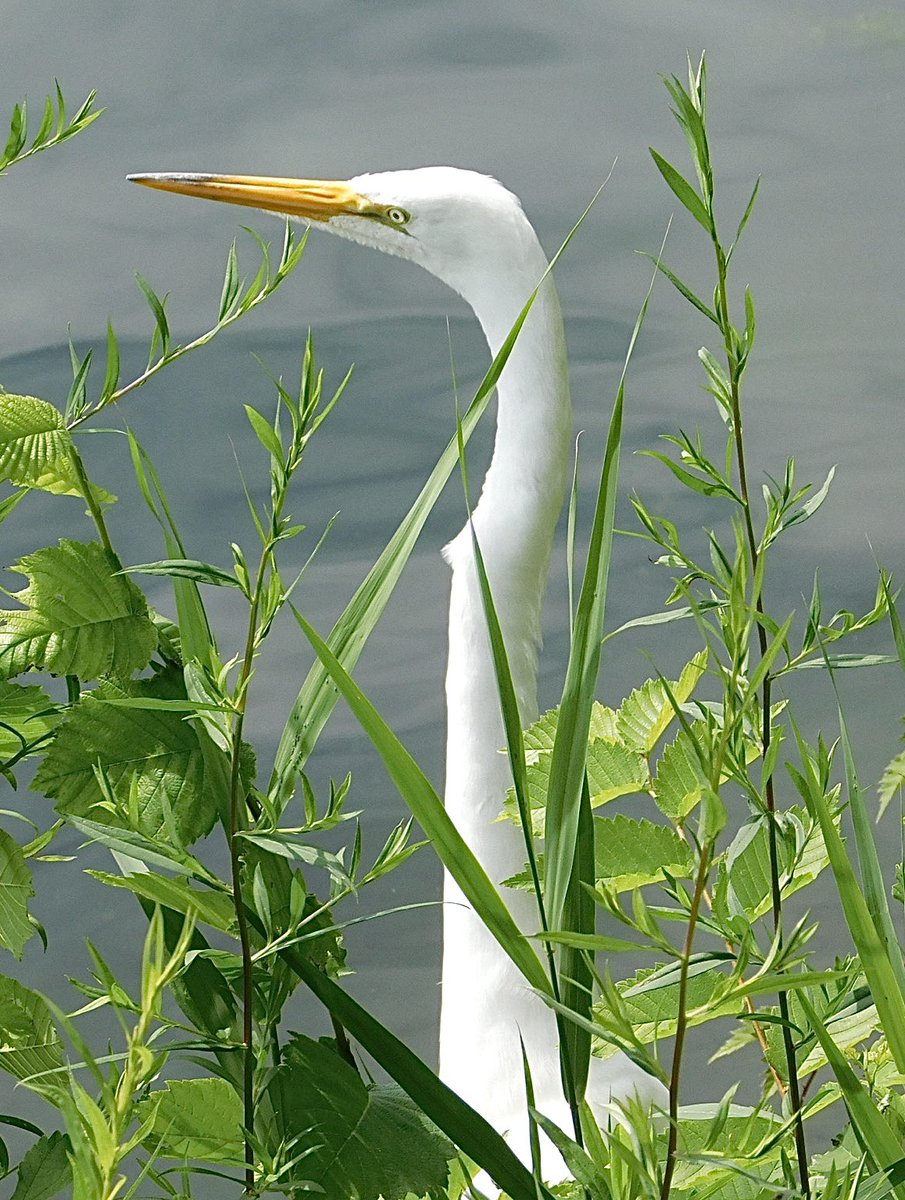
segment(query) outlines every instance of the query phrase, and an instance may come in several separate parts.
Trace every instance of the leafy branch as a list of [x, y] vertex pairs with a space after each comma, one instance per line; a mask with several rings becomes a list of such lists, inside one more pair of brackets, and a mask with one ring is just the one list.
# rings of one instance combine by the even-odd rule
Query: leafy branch
[[4, 173], [11, 167], [39, 153], [62, 143], [90, 126], [105, 111], [94, 107], [97, 92], [91, 91], [77, 111], [68, 120], [66, 102], [59, 84], [55, 80], [55, 95], [46, 97], [41, 122], [29, 141], [29, 115], [27, 101], [15, 104], [10, 122], [10, 130], [6, 144], [0, 156], [0, 174]]

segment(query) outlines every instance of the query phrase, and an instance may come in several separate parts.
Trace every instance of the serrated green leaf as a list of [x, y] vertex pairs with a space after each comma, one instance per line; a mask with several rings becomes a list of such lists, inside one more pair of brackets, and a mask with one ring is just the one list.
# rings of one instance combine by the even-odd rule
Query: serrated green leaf
[[17, 1184], [11, 1200], [50, 1200], [70, 1184], [72, 1175], [69, 1159], [70, 1140], [63, 1132], [56, 1131], [41, 1137], [25, 1154], [18, 1168]]
[[140, 832], [149, 837], [166, 839], [169, 810], [181, 840], [187, 845], [208, 833], [216, 818], [224, 776], [217, 776], [192, 725], [178, 713], [105, 705], [105, 697], [148, 696], [174, 700], [186, 697], [180, 671], [172, 670], [122, 686], [106, 682], [68, 711], [32, 786], [57, 802], [57, 808], [63, 815], [78, 814], [106, 823], [123, 824], [107, 809], [98, 807], [104, 796], [95, 770], [101, 767], [116, 797], [125, 806], [131, 787], [135, 786]]
[[[675, 964], [668, 964], [639, 970], [634, 977], [618, 982], [616, 986], [639, 1041], [646, 1044], [675, 1034], [678, 1011], [679, 983], [674, 982], [646, 991], [637, 990], [651, 983], [650, 977], [657, 971], [663, 972]], [[727, 976], [711, 967], [691, 976], [688, 980], [686, 1001], [686, 1022], [689, 1027], [703, 1024], [718, 1017], [733, 1014], [739, 1010], [738, 999], [718, 1000], [717, 996], [726, 988]], [[605, 1042], [599, 1051], [604, 1059], [614, 1053], [617, 1048]]]
[[[590, 801], [594, 809], [622, 796], [644, 791], [649, 785], [648, 767], [644, 756], [618, 742], [602, 738], [596, 738], [588, 744], [586, 764]], [[553, 751], [544, 751], [529, 763], [527, 770], [529, 807], [531, 811], [535, 835], [542, 838], [544, 834], [545, 812]], [[513, 790], [509, 790], [504, 806], [505, 815], [514, 821], [518, 821], [518, 811]], [[597, 708], [599, 725], [608, 727], [609, 723], [602, 714], [609, 712], [602, 705]], [[555, 721], [547, 725], [547, 729], [555, 728]]]
[[53, 1022], [50, 1010], [42, 996], [9, 977], [0, 976], [0, 1068], [8, 1072], [20, 1081], [29, 1080], [28, 1086], [39, 1092], [59, 1084], [59, 1079], [51, 1075], [37, 1080], [30, 1078], [62, 1068], [64, 1064], [62, 1044]]
[[131, 581], [116, 573], [119, 566], [98, 543], [81, 543], [63, 539], [56, 548], [49, 547], [23, 557], [13, 569], [29, 578], [29, 585], [14, 596], [25, 608], [0, 612], [0, 674], [4, 679], [31, 668], [46, 670], [56, 675], [71, 674], [90, 681], [106, 675], [127, 677], [148, 664], [158, 642], [143, 594]]
[[702, 727], [700, 722], [695, 722], [691, 727], [691, 736], [685, 730], [681, 730], [674, 741], [665, 747], [657, 765], [656, 775], [653, 784], [653, 791], [658, 806], [665, 816], [678, 823], [683, 822], [699, 803], [704, 790], [709, 784], [690, 738]]
[[693, 869], [693, 857], [689, 846], [671, 829], [644, 819], [636, 820], [620, 814], [612, 818], [595, 818], [596, 872], [597, 880], [618, 891], [630, 890], [663, 879], [665, 870], [677, 877], [689, 877]]
[[217, 1078], [169, 1081], [164, 1089], [153, 1092], [137, 1105], [140, 1119], [154, 1118], [144, 1142], [162, 1157], [213, 1161], [221, 1165], [244, 1165], [243, 1116], [242, 1102], [238, 1094], [227, 1081]]
[[[18, 485], [37, 488], [59, 495], [81, 495], [81, 485], [71, 457], [73, 443], [62, 413], [52, 405], [36, 397], [10, 394], [0, 391], [0, 477]], [[114, 497], [95, 486], [95, 495], [103, 502], [110, 502]]]
[[[717, 902], [726, 901], [730, 915], [741, 911], [752, 921], [770, 912], [772, 907], [772, 890], [768, 828], [765, 820], [759, 820], [741, 852], [733, 856], [728, 871], [725, 860], [720, 864], [716, 888]], [[799, 841], [794, 850], [786, 839], [778, 838], [781, 893], [784, 898], [811, 884], [830, 863], [819, 826], [811, 822], [805, 809], [792, 806], [781, 817], [786, 827], [796, 824], [800, 831]], [[839, 816], [834, 820], [838, 828]]]
[[35, 892], [31, 875], [20, 846], [6, 831], [0, 829], [0, 944], [10, 950], [17, 958], [21, 959], [25, 944], [36, 931], [28, 918], [27, 901]]
[[296, 1152], [311, 1149], [297, 1168], [299, 1176], [321, 1187], [326, 1200], [379, 1200], [402, 1200], [407, 1195], [445, 1197], [449, 1162], [456, 1149], [397, 1087], [366, 1087], [355, 1071], [331, 1050], [317, 1042], [296, 1035], [285, 1050], [285, 1065], [278, 1069], [268, 1088], [270, 1100], [283, 1125], [284, 1138], [300, 1137]]
[[[648, 681], [626, 699], [617, 714], [617, 724], [621, 737], [625, 744], [644, 754], [651, 753], [662, 735], [675, 718], [675, 711], [666, 688], [661, 680], [654, 679]], [[678, 680], [668, 685], [677, 704], [682, 705], [689, 699], [703, 675], [707, 660], [707, 651], [703, 649], [684, 668]]]

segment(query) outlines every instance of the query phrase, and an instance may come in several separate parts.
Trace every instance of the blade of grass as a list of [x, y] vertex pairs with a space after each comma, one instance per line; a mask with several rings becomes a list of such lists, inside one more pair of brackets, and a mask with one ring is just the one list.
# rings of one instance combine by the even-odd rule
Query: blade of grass
[[[791, 722], [799, 748], [803, 770], [792, 772], [811, 815], [818, 821], [841, 900], [845, 919], [859, 955], [890, 1048], [899, 1071], [905, 1070], [905, 997], [899, 987], [898, 975], [890, 959], [890, 948], [876, 926], [818, 780], [815, 776], [808, 749], [796, 723]], [[900, 955], [897, 943], [893, 952]]]
[[[847, 1109], [861, 1141], [875, 1161], [877, 1167], [881, 1169], [891, 1166], [902, 1159], [902, 1147], [898, 1138], [866, 1089], [858, 1079], [847, 1060], [804, 995], [799, 992], [798, 1001], [838, 1081]], [[905, 1187], [900, 1186], [894, 1189], [900, 1200], [905, 1200]]]
[[550, 983], [537, 955], [516, 925], [503, 901], [481, 866], [454, 826], [436, 792], [415, 761], [323, 640], [299, 612], [293, 607], [296, 618], [334, 684], [347, 702], [380, 755], [391, 778], [441, 860], [481, 919], [530, 984], [545, 995], [550, 994]]
[[552, 928], [564, 928], [563, 911], [575, 864], [590, 717], [599, 672], [607, 583], [612, 545], [626, 375], [636, 342], [645, 318], [658, 272], [656, 268], [629, 341], [610, 424], [593, 521], [586, 568], [576, 615], [551, 764], [547, 804], [545, 863], [545, 899], [547, 915]]

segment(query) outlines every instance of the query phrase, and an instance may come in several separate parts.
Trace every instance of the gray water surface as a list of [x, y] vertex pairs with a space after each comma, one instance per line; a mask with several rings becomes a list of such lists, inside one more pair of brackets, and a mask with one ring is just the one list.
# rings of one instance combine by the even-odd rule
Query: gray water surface
[[[768, 583], [776, 611], [801, 604], [819, 564], [827, 607], [866, 610], [874, 599], [874, 556], [901, 574], [903, 554], [902, 229], [905, 18], [884, 4], [758, 1], [733, 9], [713, 2], [630, 4], [399, 0], [260, 0], [254, 5], [96, 0], [80, 5], [4, 0], [3, 98], [37, 100], [56, 74], [73, 102], [92, 86], [109, 112], [85, 137], [22, 166], [0, 182], [4, 287], [0, 296], [0, 384], [62, 403], [70, 386], [66, 327], [82, 350], [101, 341], [108, 313], [125, 338], [126, 373], [139, 370], [149, 318], [131, 277], [135, 269], [169, 292], [172, 329], [187, 341], [215, 309], [227, 247], [248, 214], [139, 191], [123, 182], [129, 171], [202, 169], [344, 177], [369, 170], [445, 162], [492, 172], [518, 193], [552, 253], [619, 156], [610, 184], [557, 271], [570, 340], [577, 427], [585, 430], [582, 510], [586, 515], [621, 360], [650, 269], [633, 251], [656, 251], [674, 203], [648, 160], [650, 142], [684, 165], [684, 150], [658, 74], [683, 71], [686, 48], [710, 53], [712, 129], [727, 228], [733, 225], [756, 175], [763, 175], [762, 198], [738, 256], [738, 283], [750, 282], [759, 305], [759, 340], [748, 391], [749, 452], [757, 481], [796, 455], [802, 480], [821, 479], [838, 462], [833, 496], [818, 519], [791, 537]], [[352, 383], [307, 460], [292, 510], [310, 529], [288, 552], [302, 560], [334, 511], [342, 514], [298, 596], [307, 616], [326, 632], [397, 524], [454, 428], [449, 335], [461, 394], [468, 399], [487, 363], [480, 334], [461, 302], [416, 269], [325, 237], [313, 237], [300, 272], [262, 312], [160, 377], [102, 423], [132, 426], [155, 458], [193, 556], [228, 565], [230, 539], [254, 545], [233, 455], [260, 495], [265, 471], [241, 404], [271, 405], [272, 387], [251, 354], [293, 379], [309, 324], [330, 381], [357, 364]], [[436, 783], [442, 779], [446, 574], [438, 549], [463, 523], [462, 491], [454, 479], [441, 501], [356, 674]], [[708, 327], [664, 285], [660, 286], [629, 382], [622, 521], [629, 526], [631, 488], [691, 531], [711, 518], [651, 460], [634, 454], [678, 426], [720, 433], [695, 357]], [[352, 989], [430, 1061], [436, 1036], [439, 912], [428, 907], [351, 930]], [[30, 944], [19, 976], [71, 1004], [61, 973], [87, 974], [83, 938], [95, 940], [118, 968], [135, 969], [143, 928], [76, 864], [41, 868], [35, 910], [51, 934], [49, 954]], [[371, 854], [404, 810], [352, 718], [340, 707], [323, 737], [312, 775], [319, 786], [350, 771]], [[101, 433], [82, 440], [94, 477], [123, 498], [110, 515], [113, 538], [127, 562], [160, 557], [158, 530], [134, 494], [124, 438]], [[311, 656], [289, 624], [278, 627], [255, 682], [251, 733], [266, 764]], [[871, 782], [897, 748], [901, 677], [877, 670], [844, 680], [865, 779]], [[653, 669], [676, 670], [692, 645], [690, 632], [673, 627], [607, 651], [602, 690], [615, 703]], [[637, 540], [621, 540], [611, 578], [609, 624], [661, 608], [670, 584]], [[77, 501], [37, 497], [4, 525], [2, 562], [9, 564], [51, 536], [91, 537]], [[541, 699], [554, 704], [561, 684], [568, 625], [560, 542], [547, 611]], [[362, 911], [437, 898], [440, 871], [423, 852], [363, 903]], [[668, 261], [706, 290], [710, 266], [701, 232], [681, 213], [670, 236]], [[210, 600], [222, 645], [240, 645], [245, 615], [233, 596], [215, 593]], [[809, 722], [833, 720], [823, 684], [811, 674], [796, 685]], [[488, 458], [489, 422], [471, 451], [474, 475]], [[170, 609], [165, 583], [149, 581], [151, 603]], [[280, 226], [262, 216], [253, 224], [278, 240]]]

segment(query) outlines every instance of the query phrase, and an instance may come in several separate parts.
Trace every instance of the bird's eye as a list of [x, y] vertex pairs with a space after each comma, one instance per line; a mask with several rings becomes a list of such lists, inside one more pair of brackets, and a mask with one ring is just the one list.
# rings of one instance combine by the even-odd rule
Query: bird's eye
[[387, 218], [392, 223], [401, 226], [407, 224], [410, 219], [410, 214], [406, 211], [398, 207], [389, 207], [386, 211]]

